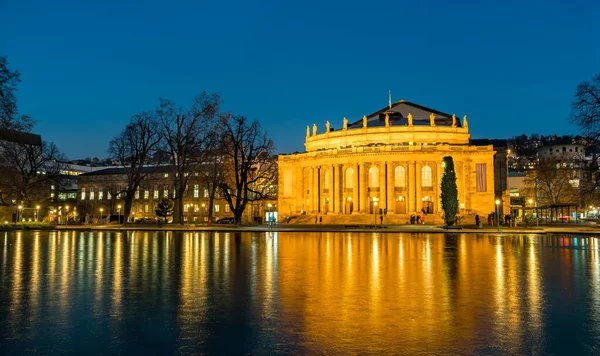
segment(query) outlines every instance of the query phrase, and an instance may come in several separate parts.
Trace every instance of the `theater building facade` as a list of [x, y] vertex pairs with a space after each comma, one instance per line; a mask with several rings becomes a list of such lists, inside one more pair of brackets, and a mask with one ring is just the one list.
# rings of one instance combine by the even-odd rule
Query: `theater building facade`
[[315, 123], [306, 129], [305, 146], [306, 152], [279, 156], [279, 191], [278, 205], [280, 217], [310, 214], [323, 216], [336, 215], [351, 215], [358, 216], [383, 213], [388, 217], [395, 216], [400, 224], [414, 214], [428, 214], [430, 222], [442, 222], [440, 193], [443, 157], [452, 155], [456, 170], [460, 213], [467, 215], [479, 214], [485, 216], [494, 210], [498, 192], [495, 192], [494, 169], [495, 151], [493, 145], [475, 145], [471, 143], [467, 118], [448, 114], [406, 101], [402, 100], [350, 124], [345, 117], [340, 129], [334, 129], [328, 121], [320, 130]]

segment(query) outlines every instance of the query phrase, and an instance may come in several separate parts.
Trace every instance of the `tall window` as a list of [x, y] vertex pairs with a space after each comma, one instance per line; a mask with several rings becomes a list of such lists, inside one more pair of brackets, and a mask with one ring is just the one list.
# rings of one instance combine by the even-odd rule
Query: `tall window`
[[430, 167], [426, 165], [422, 167], [421, 177], [422, 187], [432, 187], [432, 172], [431, 167]]
[[164, 186], [163, 189], [163, 198], [168, 199], [169, 195], [169, 193], [168, 186]]
[[486, 164], [484, 163], [479, 163], [477, 164], [476, 165], [476, 191], [479, 192], [486, 192], [487, 190], [486, 177]]
[[402, 188], [406, 187], [406, 171], [404, 167], [402, 166], [397, 166], [394, 171], [394, 182], [395, 182], [394, 186], [397, 187]]
[[193, 197], [196, 198], [200, 197], [199, 196], [199, 185], [197, 184], [195, 184], [194, 187]]
[[145, 200], [149, 199], [149, 190], [145, 189], [144, 190], [144, 198]]
[[215, 204], [214, 207], [214, 211], [215, 213], [219, 213], [220, 208], [219, 204]]
[[379, 170], [377, 166], [373, 166], [369, 168], [369, 187], [374, 188], [380, 187], [379, 186]]
[[209, 191], [208, 189], [204, 189], [204, 198], [208, 198], [209, 196]]
[[158, 199], [159, 197], [159, 191], [158, 186], [154, 186], [154, 192], [153, 197], [154, 199]]
[[140, 195], [139, 188], [139, 186], [136, 190], [134, 195], [135, 199], [139, 199]]
[[85, 200], [86, 196], [86, 193], [85, 188], [82, 188], [81, 191], [81, 200]]
[[329, 189], [330, 172], [329, 169], [326, 169], [324, 175], [324, 189]]
[[90, 200], [94, 200], [95, 196], [94, 193], [94, 188], [92, 187], [90, 187]]
[[353, 187], [353, 180], [354, 172], [353, 168], [347, 168], [345, 172], [345, 188], [348, 189], [352, 189]]
[[103, 191], [101, 190], [99, 190], [98, 195], [98, 200], [103, 200]]

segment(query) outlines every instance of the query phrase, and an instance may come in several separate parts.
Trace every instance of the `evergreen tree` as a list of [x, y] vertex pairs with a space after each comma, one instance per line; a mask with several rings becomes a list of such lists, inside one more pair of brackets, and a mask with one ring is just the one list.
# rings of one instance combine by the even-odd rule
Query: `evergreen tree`
[[157, 205], [155, 211], [156, 215], [160, 218], [163, 217], [165, 222], [166, 224], [167, 222], [167, 217], [169, 217], [173, 215], [173, 204], [169, 199], [165, 199], [163, 198]]
[[441, 194], [440, 196], [442, 205], [442, 209], [444, 212], [444, 218], [445, 222], [448, 226], [452, 226], [456, 222], [456, 218], [458, 211], [458, 192], [456, 182], [456, 173], [455, 173], [453, 160], [451, 156], [447, 156], [443, 158], [444, 166], [444, 170], [441, 182]]

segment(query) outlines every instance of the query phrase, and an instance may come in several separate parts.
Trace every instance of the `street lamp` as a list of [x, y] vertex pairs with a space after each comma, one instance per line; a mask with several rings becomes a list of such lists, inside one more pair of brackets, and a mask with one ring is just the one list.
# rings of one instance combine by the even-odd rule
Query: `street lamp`
[[374, 219], [374, 224], [376, 227], [377, 223], [377, 210], [378, 202], [376, 201], [373, 202], [374, 208], [373, 207]]
[[17, 218], [17, 222], [20, 222], [21, 216], [22, 214], [21, 209], [22, 211], [22, 206], [20, 205], [18, 205]]
[[103, 218], [103, 208], [100, 208], [100, 220], [104, 219]]
[[65, 227], [67, 227], [68, 223], [68, 214], [69, 206], [67, 206], [69, 205], [65, 206], [66, 212], [65, 223]]
[[202, 213], [201, 217], [202, 217], [201, 223], [204, 223], [205, 206], [205, 204], [204, 203], [201, 204], [202, 208]]
[[120, 204], [117, 206], [118, 210], [118, 224], [120, 224], [121, 209], [121, 205]]
[[36, 214], [35, 221], [37, 222], [39, 218], [39, 213], [40, 205], [37, 205], [36, 208]]
[[496, 216], [497, 222], [498, 232], [500, 232], [500, 219], [499, 212], [500, 200], [497, 199], [495, 202], [496, 206]]

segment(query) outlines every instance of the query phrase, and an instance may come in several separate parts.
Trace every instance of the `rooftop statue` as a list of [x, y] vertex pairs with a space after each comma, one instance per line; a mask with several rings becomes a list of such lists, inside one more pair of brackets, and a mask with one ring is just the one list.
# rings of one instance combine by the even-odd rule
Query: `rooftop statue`
[[317, 133], [317, 125], [315, 124], [313, 124], [313, 135], [314, 137]]
[[452, 128], [455, 128], [456, 126], [456, 117], [454, 113], [452, 116]]
[[366, 115], [364, 115], [362, 120], [363, 122], [363, 128], [367, 128], [367, 119]]
[[468, 128], [467, 116], [465, 115], [464, 114], [463, 121], [463, 126], [464, 128]]
[[408, 126], [413, 126], [413, 117], [411, 113], [408, 113], [407, 117], [408, 121]]
[[385, 127], [389, 127], [390, 125], [389, 114], [386, 113], [385, 116]]
[[433, 127], [437, 126], [435, 124], [435, 116], [432, 112], [429, 117], [430, 119], [430, 125]]
[[327, 133], [330, 132], [330, 122], [328, 121], [326, 121], [326, 131]]
[[306, 135], [307, 137], [310, 136], [310, 129], [308, 125], [306, 128]]
[[344, 117], [343, 122], [343, 130], [346, 130], [347, 128], [348, 121], [346, 117]]

